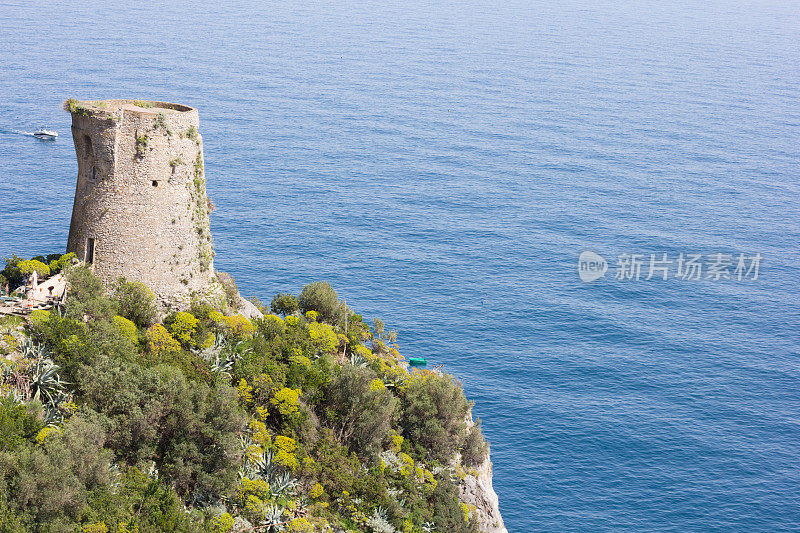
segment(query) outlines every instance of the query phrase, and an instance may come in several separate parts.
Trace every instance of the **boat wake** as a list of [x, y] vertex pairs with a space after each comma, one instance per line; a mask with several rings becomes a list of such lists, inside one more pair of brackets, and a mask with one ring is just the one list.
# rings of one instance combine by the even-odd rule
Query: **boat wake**
[[8, 129], [2, 128], [1, 130], [0, 128], [0, 133], [10, 134], [14, 134], [28, 136], [33, 136], [33, 131], [24, 131], [12, 129]]
[[0, 134], [12, 134], [32, 137], [37, 138], [41, 140], [52, 140], [58, 136], [57, 133], [42, 129], [34, 131], [27, 131], [12, 129], [0, 128]]

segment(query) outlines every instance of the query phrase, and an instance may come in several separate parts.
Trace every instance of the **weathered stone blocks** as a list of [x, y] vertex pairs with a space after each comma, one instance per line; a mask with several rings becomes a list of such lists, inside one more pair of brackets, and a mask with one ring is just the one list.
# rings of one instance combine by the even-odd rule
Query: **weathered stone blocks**
[[67, 252], [75, 252], [78, 258], [92, 263], [95, 272], [107, 286], [121, 276], [143, 282], [158, 296], [161, 302], [186, 301], [193, 292], [202, 293], [215, 288], [216, 280], [213, 265], [213, 250], [209, 219], [209, 204], [206, 193], [202, 140], [197, 110], [180, 104], [126, 100], [80, 102], [71, 100], [65, 105], [72, 115], [72, 130], [78, 164], [78, 177], [67, 248]]

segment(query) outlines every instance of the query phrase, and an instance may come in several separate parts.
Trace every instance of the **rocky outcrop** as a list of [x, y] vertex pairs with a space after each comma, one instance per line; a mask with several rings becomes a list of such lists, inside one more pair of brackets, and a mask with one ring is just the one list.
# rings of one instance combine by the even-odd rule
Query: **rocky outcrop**
[[259, 318], [263, 318], [263, 313], [250, 301], [239, 295], [239, 307], [237, 313], [251, 320]]
[[474, 506], [478, 521], [478, 528], [481, 533], [508, 533], [499, 510], [499, 500], [492, 484], [492, 465], [488, 452], [484, 462], [475, 469], [469, 469], [460, 486], [460, 500], [470, 506]]
[[[492, 486], [492, 464], [490, 458], [490, 451], [487, 443], [486, 455], [483, 462], [475, 467], [469, 467], [462, 464], [461, 456], [457, 457], [457, 467], [466, 473], [460, 484], [460, 500], [470, 508], [470, 512], [477, 514], [478, 528], [481, 533], [508, 533], [499, 510], [499, 499]], [[471, 410], [467, 415], [466, 422], [467, 430], [471, 430], [475, 425]]]

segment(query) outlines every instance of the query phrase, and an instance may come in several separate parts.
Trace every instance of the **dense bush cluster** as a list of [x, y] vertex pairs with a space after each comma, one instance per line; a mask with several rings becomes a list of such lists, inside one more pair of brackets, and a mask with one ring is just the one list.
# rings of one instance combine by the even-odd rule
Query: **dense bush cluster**
[[63, 270], [66, 265], [70, 264], [75, 256], [72, 252], [68, 254], [52, 254], [45, 256], [36, 256], [26, 260], [13, 254], [11, 258], [4, 258], [5, 266], [0, 272], [0, 289], [8, 285], [11, 292], [25, 284], [26, 278], [35, 271], [39, 279], [58, 274]]
[[274, 313], [252, 322], [197, 301], [186, 311], [170, 313], [159, 322], [152, 294], [140, 284], [121, 279], [107, 292], [85, 266], [69, 268], [70, 293], [63, 312], [37, 312], [28, 325], [4, 320], [16, 343], [3, 360], [0, 381], [0, 531], [104, 532], [209, 531], [289, 531], [455, 532], [476, 530], [475, 513], [459, 501], [458, 485], [472, 465], [483, 462], [487, 450], [478, 424], [468, 427], [470, 405], [453, 377], [425, 370], [410, 371], [380, 322], [375, 329], [345, 307], [328, 283], [306, 285], [299, 297], [281, 293], [271, 302]]

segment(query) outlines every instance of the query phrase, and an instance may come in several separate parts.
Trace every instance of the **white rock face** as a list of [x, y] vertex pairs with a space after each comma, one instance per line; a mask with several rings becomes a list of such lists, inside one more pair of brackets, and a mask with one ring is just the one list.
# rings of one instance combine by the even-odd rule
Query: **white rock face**
[[251, 320], [259, 318], [263, 318], [263, 313], [251, 302], [247, 300], [240, 295], [239, 298], [239, 307], [238, 314], [239, 314]]
[[[492, 486], [492, 464], [488, 450], [484, 462], [473, 469], [469, 469], [470, 473], [474, 471], [476, 475], [467, 475], [459, 486], [461, 501], [469, 505], [474, 505], [478, 516], [478, 528], [481, 533], [507, 533], [499, 508], [499, 499]], [[475, 425], [471, 411], [467, 417], [467, 428], [470, 429]]]
[[499, 510], [499, 500], [492, 484], [492, 465], [488, 455], [482, 464], [477, 467], [477, 476], [467, 475], [460, 485], [460, 497], [463, 502], [475, 506], [479, 520], [478, 529], [483, 533], [508, 533]]

